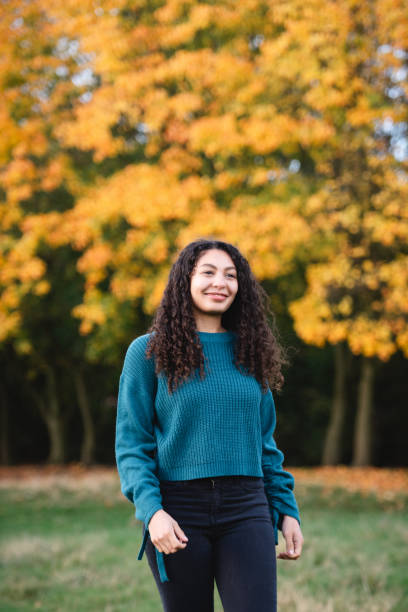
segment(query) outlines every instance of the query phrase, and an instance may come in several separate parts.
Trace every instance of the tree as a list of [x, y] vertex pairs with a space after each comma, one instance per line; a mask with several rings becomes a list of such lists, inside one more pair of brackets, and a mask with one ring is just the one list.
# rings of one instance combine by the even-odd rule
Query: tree
[[[260, 278], [270, 278], [283, 273], [299, 259], [307, 264], [309, 282], [322, 287], [322, 309], [324, 322], [330, 308], [335, 313], [324, 332], [318, 322], [317, 296], [313, 296], [315, 320], [307, 322], [303, 314], [309, 295], [292, 308], [298, 333], [309, 342], [348, 342], [352, 350], [384, 359], [406, 344], [405, 318], [406, 218], [404, 214], [406, 163], [396, 151], [402, 140], [407, 107], [403, 75], [405, 68], [407, 15], [402, 2], [385, 0], [362, 4], [351, 1], [330, 4], [293, 2], [185, 3], [170, 1], [157, 5], [140, 2], [136, 11], [118, 5], [116, 14], [99, 13], [104, 35], [100, 37], [95, 26], [85, 34], [84, 43], [93, 49], [101, 86], [89, 105], [78, 108], [75, 121], [61, 126], [61, 136], [69, 143], [77, 142], [80, 132], [90, 135], [81, 142], [98, 160], [130, 150], [140, 154], [141, 163], [118, 172], [91, 197], [94, 204], [98, 201], [100, 230], [89, 238], [89, 278], [104, 277], [116, 253], [100, 243], [107, 223], [112, 221], [113, 198], [123, 198], [126, 223], [142, 231], [129, 230], [131, 246], [127, 251], [129, 258], [145, 257], [158, 238], [160, 253], [167, 250], [160, 272], [139, 287], [150, 313], [160, 297], [176, 240], [179, 247], [199, 234], [216, 234], [237, 242], [253, 261]], [[173, 235], [161, 231], [166, 196], [180, 204], [167, 210], [174, 216], [184, 207]], [[84, 330], [92, 324], [86, 313], [94, 313], [101, 296], [90, 279], [90, 289], [79, 315], [84, 318]], [[152, 203], [151, 214], [157, 214], [151, 227], [143, 219], [137, 193], [142, 191]], [[123, 256], [119, 264], [126, 286], [136, 270], [141, 281], [146, 271], [129, 268], [131, 276], [127, 278]], [[106, 40], [115, 38], [122, 41], [109, 58]], [[86, 129], [90, 119], [100, 114], [98, 131]], [[172, 184], [181, 186], [185, 197], [177, 199]], [[346, 320], [355, 322], [355, 331], [345, 333]], [[296, 173], [303, 180], [300, 190], [296, 185]], [[341, 403], [337, 394], [338, 416]], [[402, 137], [395, 143], [398, 130]]]
[[[2, 235], [0, 254], [0, 342], [12, 342], [15, 352], [31, 357], [31, 377], [24, 380], [48, 429], [50, 440], [49, 462], [62, 462], [65, 457], [63, 399], [59, 390], [59, 379], [66, 368], [71, 369], [76, 361], [82, 361], [84, 339], [79, 336], [77, 322], [71, 319], [70, 311], [81, 299], [81, 282], [75, 267], [76, 257], [69, 245], [58, 243], [58, 229], [62, 232], [63, 212], [70, 208], [81, 187], [75, 169], [75, 157], [61, 147], [55, 135], [55, 128], [67, 115], [74, 98], [82, 95], [84, 87], [73, 82], [80, 69], [81, 56], [73, 52], [72, 41], [61, 36], [52, 17], [42, 2], [36, 1], [24, 3], [9, 1], [0, 26], [2, 61], [0, 69], [0, 81], [2, 90], [0, 120], [2, 132], [0, 186], [0, 230]], [[77, 387], [88, 438], [91, 434], [89, 413], [84, 402], [84, 388]], [[87, 462], [92, 458], [92, 448], [88, 442], [82, 456]]]
[[[406, 28], [408, 15], [401, 2], [377, 2], [360, 4], [350, 1], [335, 7], [336, 18], [330, 21], [331, 49], [327, 45], [328, 40], [320, 30], [313, 35], [313, 24], [308, 6], [300, 9], [291, 24], [292, 32], [307, 32], [316, 45], [314, 59], [323, 69], [305, 93], [305, 102], [313, 105], [318, 114], [333, 126], [332, 136], [328, 138], [318, 157], [314, 156], [316, 177], [321, 187], [306, 201], [305, 212], [316, 240], [323, 246], [320, 256], [307, 270], [308, 286], [306, 294], [291, 306], [298, 334], [306, 341], [321, 345], [326, 341], [335, 344], [345, 341], [354, 353], [362, 353], [368, 358], [388, 359], [393, 352], [401, 348], [406, 355], [406, 279], [407, 257], [406, 245], [407, 227], [404, 203], [406, 199], [406, 157], [401, 152], [401, 146], [406, 140], [403, 121], [407, 111], [407, 91], [402, 82], [407, 56]], [[356, 419], [357, 426], [354, 464], [370, 464], [370, 435], [359, 430], [359, 424], [371, 422], [369, 416]], [[370, 412], [370, 386], [373, 382], [370, 363], [365, 362], [360, 390], [360, 408], [367, 416]], [[341, 423], [342, 417], [339, 412], [342, 401], [338, 390], [333, 404], [337, 411], [337, 424]], [[290, 62], [303, 42], [292, 39], [294, 51], [285, 58]], [[340, 458], [337, 450], [330, 460], [335, 462]], [[337, 436], [341, 436], [341, 428], [337, 426]], [[289, 6], [286, 13], [293, 15]]]

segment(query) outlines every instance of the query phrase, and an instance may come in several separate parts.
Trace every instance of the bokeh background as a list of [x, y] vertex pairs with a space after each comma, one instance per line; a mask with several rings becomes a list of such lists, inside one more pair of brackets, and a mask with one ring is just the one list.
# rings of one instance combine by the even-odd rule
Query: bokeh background
[[[327, 526], [327, 537], [340, 534], [330, 551], [344, 544], [340, 536], [352, 525], [333, 513], [362, 511], [361, 525], [372, 522], [367, 537], [375, 539], [349, 576], [326, 566], [325, 546], [282, 580], [285, 610], [408, 610], [406, 577], [398, 573], [408, 541], [408, 527], [402, 516], [406, 509], [408, 449], [408, 10], [404, 0], [239, 0], [52, 0], [4, 0], [0, 6], [0, 336], [1, 484], [6, 500], [6, 566], [17, 571], [6, 590], [7, 609], [160, 610], [146, 566], [135, 605], [133, 558], [129, 576], [118, 578], [116, 589], [126, 582], [128, 599], [107, 603], [104, 599], [64, 608], [67, 592], [74, 602], [73, 586], [64, 574], [59, 600], [44, 599], [45, 585], [56, 584], [45, 564], [53, 557], [46, 542], [42, 562], [40, 538], [56, 516], [67, 517], [67, 496], [81, 517], [86, 517], [85, 500], [67, 482], [99, 483], [103, 492], [107, 486], [98, 469], [112, 478], [112, 492], [118, 488], [114, 465], [114, 434], [118, 381], [126, 349], [134, 338], [144, 333], [159, 302], [173, 261], [188, 242], [200, 237], [215, 237], [234, 243], [247, 258], [269, 296], [283, 343], [291, 355], [282, 393], [275, 395], [278, 423], [275, 437], [299, 483], [300, 505]], [[38, 532], [19, 556], [11, 538], [30, 522], [28, 517], [39, 517]], [[395, 541], [366, 578], [387, 529], [394, 530]], [[312, 583], [319, 570], [336, 571], [341, 584]], [[29, 588], [30, 578], [18, 578], [25, 563], [40, 568], [38, 581]], [[350, 532], [342, 562], [353, 555], [358, 532]], [[129, 517], [132, 509], [113, 492], [115, 511]], [[375, 525], [374, 514], [389, 510], [389, 523]], [[56, 544], [53, 568], [67, 549]], [[115, 544], [129, 545], [129, 535], [121, 534]], [[91, 499], [98, 500], [97, 487], [86, 487]], [[104, 594], [101, 575], [94, 597]], [[303, 595], [291, 600], [291, 586]], [[41, 511], [45, 490], [50, 505]], [[67, 571], [81, 564], [75, 557]], [[90, 509], [89, 528], [96, 517]], [[66, 491], [54, 498], [51, 490]]]

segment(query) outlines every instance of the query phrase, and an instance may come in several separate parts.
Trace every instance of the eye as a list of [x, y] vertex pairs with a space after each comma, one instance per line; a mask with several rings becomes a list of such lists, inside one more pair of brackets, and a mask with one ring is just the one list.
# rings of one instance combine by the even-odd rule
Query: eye
[[[232, 279], [236, 279], [236, 275], [232, 273], [228, 273], [225, 275]], [[205, 270], [201, 272], [204, 274], [213, 274], [213, 271], [211, 270]]]

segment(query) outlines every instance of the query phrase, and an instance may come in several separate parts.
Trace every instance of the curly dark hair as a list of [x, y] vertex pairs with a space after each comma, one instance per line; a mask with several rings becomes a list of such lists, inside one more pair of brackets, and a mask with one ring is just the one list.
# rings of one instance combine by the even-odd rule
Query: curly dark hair
[[[198, 368], [201, 379], [205, 377], [204, 364], [204, 356], [193, 313], [193, 305], [190, 287], [192, 273], [198, 259], [206, 250], [217, 249], [225, 251], [231, 258], [237, 270], [238, 290], [233, 302], [227, 311], [222, 314], [221, 319], [222, 326], [227, 330], [236, 332], [237, 338], [234, 348], [234, 363], [239, 370], [256, 378], [265, 393], [269, 384], [271, 389], [281, 390], [284, 380], [281, 370], [282, 366], [289, 363], [286, 351], [278, 340], [279, 335], [276, 327], [275, 316], [270, 308], [268, 295], [252, 273], [248, 262], [234, 245], [215, 239], [199, 239], [184, 247], [171, 268], [167, 285], [160, 303], [148, 332], [151, 333], [146, 352], [148, 359], [155, 355], [156, 373], [163, 371], [168, 378], [168, 389], [171, 394], [184, 380], [195, 375]], [[268, 314], [272, 320], [270, 325], [267, 319]]]

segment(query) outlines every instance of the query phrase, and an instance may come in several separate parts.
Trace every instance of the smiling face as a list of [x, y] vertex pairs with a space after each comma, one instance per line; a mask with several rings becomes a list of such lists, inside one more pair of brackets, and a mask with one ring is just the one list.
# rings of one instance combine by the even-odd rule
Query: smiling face
[[192, 273], [190, 289], [193, 302], [193, 309], [196, 316], [199, 315], [221, 316], [231, 305], [234, 300], [238, 290], [237, 270], [230, 256], [225, 251], [218, 249], [210, 249], [202, 254], [197, 261]]

